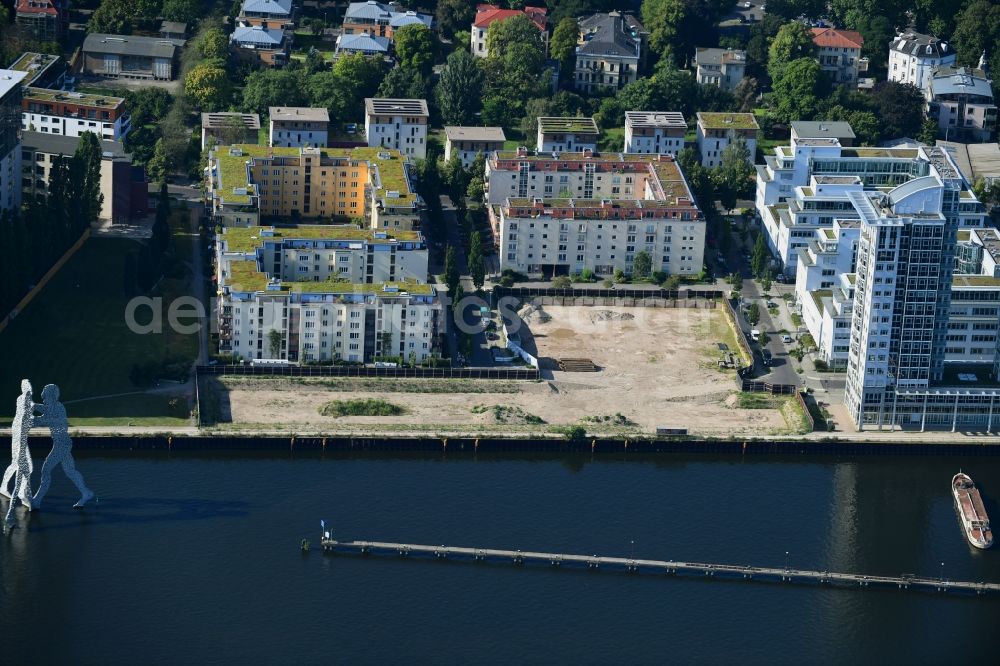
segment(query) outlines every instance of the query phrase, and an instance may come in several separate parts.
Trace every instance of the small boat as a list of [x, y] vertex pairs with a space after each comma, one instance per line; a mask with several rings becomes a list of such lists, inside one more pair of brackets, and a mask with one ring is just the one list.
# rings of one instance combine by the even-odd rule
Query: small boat
[[952, 478], [952, 491], [961, 522], [971, 545], [980, 549], [986, 549], [992, 547], [993, 537], [988, 517], [979, 492], [971, 478], [965, 474], [960, 472]]

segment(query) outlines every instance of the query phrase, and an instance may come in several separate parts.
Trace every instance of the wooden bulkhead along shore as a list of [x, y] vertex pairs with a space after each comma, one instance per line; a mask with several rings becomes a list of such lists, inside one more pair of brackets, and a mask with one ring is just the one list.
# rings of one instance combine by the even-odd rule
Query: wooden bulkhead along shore
[[476, 563], [511, 564], [517, 566], [532, 566], [583, 568], [598, 571], [615, 571], [642, 574], [681, 575], [761, 582], [816, 585], [859, 589], [874, 587], [916, 591], [973, 595], [995, 595], [1000, 592], [1000, 583], [958, 581], [905, 574], [898, 576], [882, 576], [770, 567], [761, 567], [600, 556], [446, 546], [437, 546], [371, 541], [339, 541], [325, 536], [320, 540], [324, 554], [379, 555], [405, 558], [418, 557]]

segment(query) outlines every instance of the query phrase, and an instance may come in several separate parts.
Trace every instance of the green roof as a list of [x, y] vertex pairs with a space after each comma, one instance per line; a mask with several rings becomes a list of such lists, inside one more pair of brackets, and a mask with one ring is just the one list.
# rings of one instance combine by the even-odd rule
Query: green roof
[[36, 101], [52, 103], [57, 102], [69, 104], [75, 104], [113, 109], [125, 102], [124, 98], [102, 95], [60, 91], [34, 87], [24, 87], [23, 92], [23, 98], [30, 101]]
[[888, 158], [911, 159], [916, 158], [918, 154], [917, 149], [886, 148], [868, 147], [843, 148], [840, 155], [844, 157], [879, 158]]
[[[265, 241], [286, 239], [293, 240], [381, 240], [418, 241], [423, 239], [419, 231], [384, 231], [367, 228], [361, 228], [351, 225], [300, 225], [292, 227], [274, 227], [272, 236], [264, 236], [263, 233], [272, 231], [272, 227], [227, 227], [222, 238], [226, 243], [228, 250], [232, 252], [248, 253], [263, 245]], [[374, 234], [384, 234], [386, 239], [378, 239]]]
[[958, 287], [995, 287], [1000, 286], [1000, 279], [992, 276], [980, 275], [955, 275], [953, 278], [953, 288]]
[[596, 123], [592, 117], [538, 117], [538, 125], [543, 133], [583, 133], [598, 134], [598, 129]]
[[755, 117], [753, 113], [724, 113], [698, 112], [697, 116], [699, 124], [708, 129], [727, 129], [731, 128], [740, 129], [760, 129]]
[[819, 310], [822, 311], [822, 300], [825, 298], [832, 298], [833, 293], [832, 290], [817, 290], [810, 292], [810, 294], [816, 305]]
[[[293, 282], [282, 281], [280, 290], [276, 290], [270, 293], [285, 294], [296, 293], [339, 294], [368, 293], [392, 296], [398, 292], [386, 291], [386, 287], [413, 295], [432, 295], [434, 291], [432, 285], [411, 281], [376, 283], [353, 283], [345, 281], [315, 281]], [[270, 281], [267, 275], [257, 270], [257, 262], [249, 261], [233, 261], [229, 263], [229, 277], [226, 283], [233, 291], [258, 292], [266, 292]]]
[[[247, 171], [247, 162], [252, 158], [285, 157], [300, 157], [301, 149], [297, 147], [273, 147], [250, 144], [239, 144], [231, 146], [217, 146], [213, 154], [217, 162], [220, 180], [218, 191], [224, 202], [232, 204], [249, 204], [253, 188], [252, 184], [248, 184]], [[387, 199], [388, 204], [397, 202], [408, 206], [415, 200], [415, 194], [409, 190], [405, 170], [407, 159], [397, 151], [379, 147], [361, 147], [357, 148], [320, 148], [322, 158], [344, 158], [367, 162], [371, 168], [377, 171], [380, 186], [375, 193], [376, 197], [386, 198], [387, 192], [394, 191], [400, 193], [398, 198]], [[233, 188], [248, 188], [248, 194], [234, 194]], [[235, 156], [230, 154], [231, 149], [239, 149], [243, 155]]]

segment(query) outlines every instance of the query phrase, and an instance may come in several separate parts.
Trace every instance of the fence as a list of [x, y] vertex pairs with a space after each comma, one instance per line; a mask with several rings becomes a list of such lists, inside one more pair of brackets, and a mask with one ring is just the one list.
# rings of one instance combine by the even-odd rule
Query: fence
[[752, 367], [754, 363], [753, 360], [753, 354], [742, 328], [739, 324], [739, 318], [729, 299], [723, 299], [725, 304], [723, 310], [727, 320], [734, 333], [745, 367]]
[[801, 391], [796, 391], [796, 398], [799, 405], [805, 415], [810, 432], [815, 431], [816, 429], [816, 422], [809, 407], [806, 403], [804, 397], [804, 393]]
[[797, 386], [793, 384], [775, 384], [749, 379], [743, 379], [741, 385], [741, 390], [745, 392], [760, 392], [769, 393], [777, 395], [789, 395], [796, 394], [798, 390]]
[[652, 299], [672, 301], [693, 300], [701, 299], [712, 300], [724, 298], [724, 292], [718, 290], [700, 289], [667, 290], [663, 289], [588, 289], [516, 287], [494, 286], [493, 293], [497, 298], [508, 296], [524, 299], [543, 297], [569, 298], [616, 299]]
[[440, 368], [374, 367], [354, 365], [314, 366], [283, 365], [273, 366], [251, 365], [230, 365], [198, 366], [197, 371], [202, 376], [270, 376], [299, 377], [364, 377], [409, 378], [472, 379], [507, 380], [535, 380], [540, 377], [537, 368]]

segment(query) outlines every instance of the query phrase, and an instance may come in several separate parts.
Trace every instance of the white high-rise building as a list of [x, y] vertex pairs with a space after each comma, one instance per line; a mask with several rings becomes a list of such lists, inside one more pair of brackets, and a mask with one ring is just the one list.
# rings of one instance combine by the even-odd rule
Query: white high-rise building
[[979, 347], [990, 360], [984, 364], [947, 362], [952, 326], [987, 314], [992, 320], [985, 323], [995, 327], [1000, 281], [991, 276], [954, 276], [959, 239], [957, 210], [965, 203], [963, 179], [941, 149], [929, 149], [933, 170], [888, 190], [853, 190], [846, 194], [859, 219], [845, 395], [845, 406], [858, 430], [869, 426], [911, 429], [941, 428], [980, 428], [992, 430], [1000, 392], [996, 335], [984, 329], [983, 336], [993, 336]]
[[945, 215], [959, 227], [966, 228], [983, 226], [985, 218], [983, 207], [962, 179], [952, 161], [939, 149], [931, 147], [897, 148], [845, 147], [835, 134], [844, 135], [843, 131], [823, 132], [821, 137], [814, 138], [805, 126], [800, 126], [803, 135], [793, 132], [790, 146], [777, 146], [762, 166], [757, 164], [756, 209], [769, 246], [778, 263], [778, 269], [791, 278], [795, 273], [797, 252], [815, 238], [817, 229], [831, 229], [834, 219], [860, 219], [847, 194], [859, 185], [865, 190], [892, 188], [935, 172], [956, 173], [955, 187], [961, 190], [960, 205], [945, 210]]

